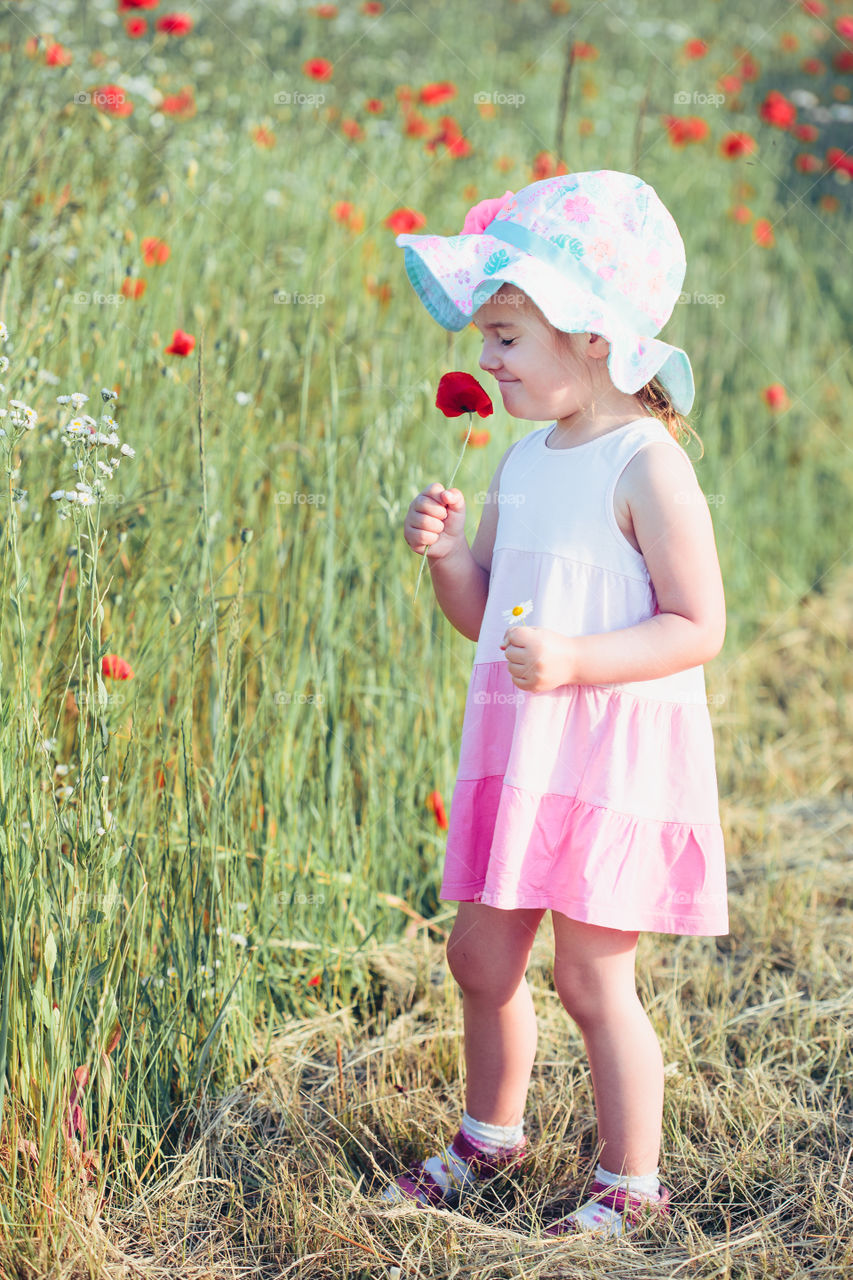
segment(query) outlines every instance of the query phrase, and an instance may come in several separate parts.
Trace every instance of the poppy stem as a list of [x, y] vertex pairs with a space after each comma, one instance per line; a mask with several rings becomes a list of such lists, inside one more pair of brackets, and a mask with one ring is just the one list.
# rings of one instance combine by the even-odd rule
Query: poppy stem
[[[460, 465], [472, 430], [474, 413], [469, 410], [469, 427], [463, 444], [462, 451], [451, 476], [450, 481], [446, 487], [449, 490], [452, 486]], [[413, 600], [413, 604], [416, 599], [420, 582], [427, 556], [428, 547], [424, 552], [419, 570]]]

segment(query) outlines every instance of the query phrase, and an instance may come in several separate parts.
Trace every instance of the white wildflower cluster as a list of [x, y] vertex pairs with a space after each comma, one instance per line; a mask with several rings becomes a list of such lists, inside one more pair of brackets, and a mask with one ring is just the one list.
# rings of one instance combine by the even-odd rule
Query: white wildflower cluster
[[[59, 510], [60, 518], [68, 518], [72, 503], [78, 507], [92, 506], [104, 497], [106, 490], [106, 481], [112, 479], [123, 457], [135, 458], [135, 449], [120, 440], [115, 419], [106, 412], [102, 413], [100, 424], [88, 414], [79, 412], [89, 397], [80, 392], [57, 396], [58, 404], [69, 405], [75, 414], [64, 426], [62, 438], [67, 446], [73, 449], [78, 455], [73, 465], [74, 470], [86, 477], [77, 481], [73, 489], [57, 489], [50, 494], [51, 498], [64, 504]], [[118, 451], [106, 460], [97, 456], [98, 445]], [[101, 396], [104, 404], [116, 398], [116, 392], [102, 387]]]
[[[7, 407], [0, 408], [0, 438], [10, 439], [18, 434], [23, 430], [32, 430], [38, 419], [37, 413], [28, 405], [17, 399], [10, 399]], [[8, 340], [8, 327], [0, 320], [0, 342], [5, 344]], [[5, 355], [0, 355], [0, 374], [5, 373], [9, 367], [9, 358]], [[4, 383], [0, 383], [0, 393], [5, 393], [6, 387]], [[9, 432], [10, 427], [18, 428], [17, 432]]]

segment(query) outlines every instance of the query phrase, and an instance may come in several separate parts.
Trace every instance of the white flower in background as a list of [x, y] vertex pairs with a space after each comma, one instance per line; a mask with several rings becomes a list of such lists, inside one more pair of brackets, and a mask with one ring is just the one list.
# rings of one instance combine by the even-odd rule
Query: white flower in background
[[57, 397], [57, 402], [61, 404], [71, 404], [75, 411], [79, 409], [90, 399], [84, 393], [76, 392], [69, 395], [61, 395]]

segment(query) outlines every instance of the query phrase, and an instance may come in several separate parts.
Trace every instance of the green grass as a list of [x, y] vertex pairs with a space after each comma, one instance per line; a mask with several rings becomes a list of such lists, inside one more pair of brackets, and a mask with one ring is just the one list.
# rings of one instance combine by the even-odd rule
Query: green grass
[[[695, 468], [713, 515], [728, 607], [727, 643], [707, 669], [732, 890], [732, 935], [723, 942], [645, 938], [645, 989], [671, 1061], [666, 1139], [683, 1200], [698, 1206], [655, 1251], [607, 1255], [599, 1275], [840, 1275], [849, 1264], [850, 1191], [837, 1189], [849, 1136], [849, 1065], [841, 1029], [850, 1016], [850, 897], [839, 859], [852, 776], [844, 722], [849, 692], [850, 285], [848, 188], [834, 177], [797, 174], [793, 137], [757, 119], [767, 88], [819, 87], [797, 64], [842, 46], [797, 9], [762, 32], [730, 3], [700, 6], [682, 35], [666, 34], [674, 13], [501, 3], [480, 41], [481, 9], [391, 2], [379, 20], [348, 9], [332, 22], [299, 12], [200, 6], [189, 37], [131, 40], [94, 5], [10, 7], [4, 14], [0, 317], [8, 327], [6, 393], [39, 413], [6, 454], [0, 614], [0, 1253], [23, 1274], [120, 1274], [119, 1247], [166, 1268], [156, 1234], [175, 1242], [170, 1274], [230, 1274], [243, 1257], [261, 1274], [376, 1275], [377, 1256], [404, 1257], [424, 1275], [464, 1274], [471, 1249], [484, 1276], [557, 1274], [532, 1254], [518, 1261], [498, 1228], [371, 1217], [359, 1181], [448, 1129], [462, 1096], [460, 1016], [440, 950], [454, 908], [436, 899], [445, 844], [425, 797], [452, 793], [472, 647], [439, 613], [401, 534], [409, 500], [455, 466], [461, 439], [432, 403], [441, 372], [477, 368], [477, 335], [440, 331], [416, 301], [384, 218], [401, 205], [423, 211], [429, 232], [454, 233], [473, 201], [531, 182], [533, 157], [554, 147], [567, 41], [594, 43], [600, 57], [572, 67], [563, 155], [570, 168], [639, 171], [671, 208], [687, 246], [686, 294], [722, 296], [722, 302], [681, 302], [662, 336], [691, 355], [698, 393], [692, 421], [706, 448]], [[577, 1190], [590, 1152], [591, 1104], [582, 1060], [543, 969], [538, 980], [551, 1047], [533, 1086], [538, 1166], [505, 1222], [522, 1233], [539, 1191], [564, 1174]], [[118, 387], [118, 435], [132, 445], [100, 504], [62, 522], [49, 493], [78, 479], [59, 434], [69, 415], [55, 396], [81, 390], [98, 416], [101, 387]], [[459, 97], [423, 115], [454, 114], [474, 149], [460, 160], [404, 135], [395, 87], [449, 78]], [[488, 446], [467, 451], [458, 474], [473, 539], [483, 491], [508, 443], [531, 428], [496, 409]], [[83, 1103], [100, 1168], [87, 1185], [60, 1123], [74, 1068], [91, 1068]], [[736, 64], [735, 46], [750, 47], [761, 76], [720, 107], [672, 105], [675, 91], [706, 93]], [[223, 1097], [250, 1108], [240, 1084], [252, 1070], [279, 1099], [234, 1138]], [[140, 76], [167, 94], [194, 86], [197, 115], [157, 122]], [[117, 81], [136, 103], [131, 117], [110, 119], [73, 96]], [[711, 124], [707, 142], [673, 149], [662, 116], [694, 112]], [[53, 22], [74, 63], [50, 68], [23, 43]], [[775, 246], [761, 249], [727, 211], [740, 201], [774, 224]], [[748, 161], [726, 162], [715, 148], [728, 129], [752, 132], [760, 148]], [[524, 93], [525, 103], [481, 117], [474, 93]], [[134, 678], [96, 685], [103, 652], [129, 660]], [[364, 230], [349, 232], [329, 212], [342, 199], [364, 211]], [[333, 60], [333, 80], [317, 85], [299, 70], [312, 55]], [[169, 261], [146, 267], [139, 246], [150, 235], [169, 243]], [[786, 385], [791, 408], [771, 414], [760, 393], [772, 381]], [[821, 101], [843, 103], [850, 76], [826, 72]], [[163, 353], [177, 327], [198, 339], [187, 359]], [[679, 52], [688, 34], [710, 40], [707, 59], [688, 63]], [[326, 94], [320, 108], [275, 103], [284, 90]], [[38, 1166], [10, 1156], [18, 1137], [36, 1143]], [[141, 299], [121, 297], [127, 272], [148, 282]], [[797, 54], [778, 50], [781, 28], [800, 35]], [[341, 136], [344, 117], [362, 122], [364, 141]], [[252, 140], [258, 124], [275, 132], [270, 149]], [[361, 109], [370, 95], [387, 103], [379, 118]], [[392, 289], [387, 305], [366, 289], [369, 280]], [[395, 1014], [400, 1039], [376, 1048]], [[104, 1194], [104, 1222], [83, 1226]], [[204, 1136], [215, 1115], [228, 1141]], [[193, 1190], [196, 1173], [226, 1179]]]

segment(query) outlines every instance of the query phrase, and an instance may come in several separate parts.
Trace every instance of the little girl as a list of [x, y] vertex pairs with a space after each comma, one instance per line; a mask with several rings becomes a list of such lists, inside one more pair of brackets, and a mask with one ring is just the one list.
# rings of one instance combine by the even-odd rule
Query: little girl
[[670, 315], [685, 276], [684, 248], [674, 221], [652, 188], [633, 175], [607, 170], [557, 176], [473, 206], [459, 235], [399, 235], [409, 279], [432, 317], [450, 331], [474, 322], [484, 341], [479, 366], [494, 377], [511, 416], [549, 424], [523, 436], [505, 452], [494, 475], [473, 545], [466, 543], [464, 497], [434, 482], [412, 501], [404, 526], [408, 545], [428, 557], [436, 598], [452, 625], [477, 644], [468, 692], [440, 898], [460, 902], [446, 955], [464, 1002], [466, 1108], [452, 1143], [404, 1172], [383, 1192], [385, 1199], [450, 1205], [479, 1180], [520, 1161], [525, 1153], [523, 1114], [537, 1042], [537, 1024], [525, 972], [538, 924], [550, 908], [555, 935], [554, 982], [560, 1000], [581, 1031], [588, 1054], [598, 1119], [600, 1158], [588, 1200], [545, 1228], [550, 1237], [583, 1228], [615, 1235], [668, 1206], [669, 1191], [658, 1181], [664, 1071], [658, 1039], [635, 991], [634, 965], [639, 931], [713, 936], [728, 933], [725, 865], [712, 734], [702, 664], [720, 652], [725, 632], [725, 605], [711, 519], [690, 461], [676, 437], [693, 402], [693, 376], [686, 353], [654, 337]]

